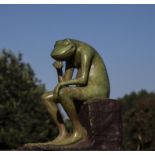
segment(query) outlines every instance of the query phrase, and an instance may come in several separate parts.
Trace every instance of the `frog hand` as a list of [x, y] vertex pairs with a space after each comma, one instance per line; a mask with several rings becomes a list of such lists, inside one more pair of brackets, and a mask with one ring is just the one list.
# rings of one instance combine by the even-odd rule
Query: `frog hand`
[[55, 61], [52, 65], [57, 69], [62, 69], [63, 67], [63, 63], [60, 61]]

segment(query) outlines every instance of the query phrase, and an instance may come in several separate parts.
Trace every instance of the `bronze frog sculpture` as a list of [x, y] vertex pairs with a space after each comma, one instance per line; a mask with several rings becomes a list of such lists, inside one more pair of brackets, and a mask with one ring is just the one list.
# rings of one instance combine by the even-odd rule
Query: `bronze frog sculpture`
[[[85, 138], [87, 133], [80, 123], [77, 114], [76, 109], [74, 104], [77, 104], [73, 101], [77, 100], [81, 101], [85, 101], [89, 99], [98, 97], [107, 98], [109, 97], [110, 91], [109, 79], [105, 65], [102, 59], [96, 50], [88, 44], [77, 40], [71, 39], [60, 40], [55, 42], [54, 48], [50, 56], [57, 61], [53, 64], [57, 71], [59, 83], [57, 85], [54, 90], [43, 94], [42, 98], [43, 102], [52, 118], [57, 126], [59, 131], [59, 135], [52, 141], [47, 143], [53, 145], [65, 145], [75, 143]], [[66, 130], [63, 122], [59, 121], [57, 113], [58, 113], [58, 109], [55, 103], [61, 103], [68, 115], [73, 125], [73, 132], [69, 135]], [[77, 73], [76, 78], [72, 79], [74, 69], [77, 69]], [[63, 61], [65, 60], [66, 64], [64, 75], [62, 70], [63, 66]]]

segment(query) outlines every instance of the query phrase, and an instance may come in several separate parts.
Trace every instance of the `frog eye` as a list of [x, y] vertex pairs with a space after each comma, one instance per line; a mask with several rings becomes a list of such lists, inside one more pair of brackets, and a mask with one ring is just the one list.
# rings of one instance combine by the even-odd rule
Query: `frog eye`
[[70, 40], [69, 39], [65, 39], [64, 41], [64, 45], [69, 45], [70, 44]]

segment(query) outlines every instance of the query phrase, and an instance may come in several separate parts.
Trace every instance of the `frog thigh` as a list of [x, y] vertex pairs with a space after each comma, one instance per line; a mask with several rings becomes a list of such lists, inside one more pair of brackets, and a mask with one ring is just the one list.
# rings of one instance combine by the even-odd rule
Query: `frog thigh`
[[90, 95], [88, 92], [88, 88], [86, 87], [68, 87], [64, 88], [60, 89], [60, 90], [59, 94], [60, 98], [67, 97], [69, 97], [76, 100], [85, 100], [89, 99]]

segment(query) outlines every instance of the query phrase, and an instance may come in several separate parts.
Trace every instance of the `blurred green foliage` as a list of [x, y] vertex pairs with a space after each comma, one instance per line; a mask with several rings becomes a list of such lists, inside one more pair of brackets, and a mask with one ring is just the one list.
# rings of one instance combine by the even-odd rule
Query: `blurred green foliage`
[[144, 90], [143, 90], [136, 93], [134, 92], [119, 99], [123, 104], [123, 109], [122, 113], [123, 119], [123, 144], [124, 150], [155, 150], [155, 93], [152, 92], [150, 93]]
[[29, 64], [22, 62], [22, 55], [18, 53], [18, 57], [11, 52], [4, 49], [0, 53], [0, 150], [16, 149], [20, 146], [25, 143], [32, 142], [39, 142], [46, 141], [55, 137], [58, 131], [54, 124], [50, 118], [45, 108], [41, 103], [41, 95], [45, 92], [45, 87], [35, 76], [34, 72]]

